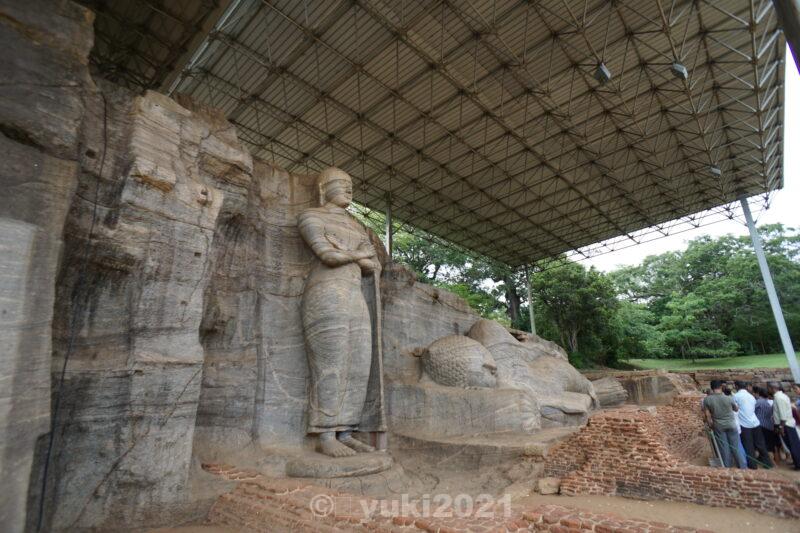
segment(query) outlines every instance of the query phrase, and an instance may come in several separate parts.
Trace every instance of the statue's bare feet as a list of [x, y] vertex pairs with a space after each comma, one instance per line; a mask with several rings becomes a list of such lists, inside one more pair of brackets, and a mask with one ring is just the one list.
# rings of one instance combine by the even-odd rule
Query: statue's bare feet
[[350, 435], [339, 435], [339, 441], [358, 453], [370, 453], [375, 451], [375, 448], [364, 443], [356, 439]]
[[322, 434], [319, 439], [318, 451], [324, 454], [335, 458], [352, 456], [356, 455], [356, 451], [344, 444], [338, 441], [333, 434]]

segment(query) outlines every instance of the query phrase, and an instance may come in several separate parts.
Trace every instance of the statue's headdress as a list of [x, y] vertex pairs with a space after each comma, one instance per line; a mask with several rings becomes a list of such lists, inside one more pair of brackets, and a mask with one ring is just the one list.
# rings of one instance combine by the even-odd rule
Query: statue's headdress
[[320, 205], [325, 205], [325, 189], [328, 183], [339, 180], [345, 180], [352, 183], [351, 177], [344, 171], [335, 167], [327, 167], [321, 171], [318, 180], [319, 195], [320, 201]]

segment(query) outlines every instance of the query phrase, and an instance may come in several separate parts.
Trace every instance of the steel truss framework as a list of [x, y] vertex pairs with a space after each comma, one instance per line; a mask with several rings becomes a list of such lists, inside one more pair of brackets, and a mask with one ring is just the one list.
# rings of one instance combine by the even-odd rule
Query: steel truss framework
[[186, 63], [194, 48], [200, 45], [210, 29], [228, 5], [230, 0], [75, 0], [95, 11], [95, 45], [91, 58], [93, 66], [106, 79], [133, 89], [157, 89], [163, 85], [171, 83], [179, 73], [181, 66]]
[[[569, 261], [583, 261], [641, 244], [657, 240], [667, 236], [680, 234], [728, 220], [733, 220], [746, 226], [746, 221], [737, 204], [733, 203], [669, 221], [656, 227], [650, 227], [628, 234], [615, 237], [558, 255], [539, 259], [524, 265], [530, 267], [532, 272], [538, 272], [562, 266]], [[444, 246], [474, 256], [475, 252], [419, 229], [408, 223], [394, 222], [393, 232], [405, 231], [440, 246]], [[354, 203], [351, 210], [379, 235], [385, 230], [385, 218], [382, 211], [374, 210]], [[752, 198], [750, 204], [757, 204], [753, 214], [756, 220], [769, 208], [769, 195]], [[494, 259], [483, 255], [484, 259]]]
[[[173, 81], [164, 76], [141, 86], [161, 83], [161, 90], [182, 92], [224, 111], [254, 153], [295, 172], [311, 172], [335, 164], [354, 176], [356, 200], [365, 207], [383, 211], [391, 201], [394, 217], [431, 235], [515, 267], [572, 252], [586, 256], [667, 233], [684, 224], [695, 225], [735, 214], [730, 204], [741, 196], [765, 195], [782, 186], [784, 41], [770, 0], [739, 0], [490, 0], [401, 1], [359, 0], [234, 0]], [[597, 81], [601, 64], [611, 79]]]

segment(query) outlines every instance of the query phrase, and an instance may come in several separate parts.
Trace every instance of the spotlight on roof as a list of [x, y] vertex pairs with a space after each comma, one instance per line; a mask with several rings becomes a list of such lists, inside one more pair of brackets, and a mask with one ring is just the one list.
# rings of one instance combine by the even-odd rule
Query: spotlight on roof
[[711, 166], [710, 167], [710, 171], [713, 176], [718, 178], [722, 176], [722, 171], [718, 166], [714, 165], [713, 165]]
[[688, 71], [682, 63], [678, 62], [674, 62], [671, 66], [671, 71], [675, 77], [684, 80], [688, 80]]
[[606, 83], [611, 80], [612, 76], [611, 72], [603, 62], [598, 64], [598, 65], [594, 73], [594, 78], [602, 85]]

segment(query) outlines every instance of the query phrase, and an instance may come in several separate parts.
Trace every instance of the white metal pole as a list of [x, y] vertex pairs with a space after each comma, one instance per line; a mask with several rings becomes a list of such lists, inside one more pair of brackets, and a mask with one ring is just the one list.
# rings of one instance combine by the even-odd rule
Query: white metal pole
[[531, 284], [529, 272], [526, 265], [524, 268], [524, 274], [526, 279], [527, 297], [529, 309], [529, 314], [531, 330], [532, 334], [536, 335], [536, 329], [534, 311], [533, 305]]
[[800, 366], [798, 362], [786, 324], [765, 256], [759, 234], [755, 226], [749, 206], [746, 198], [741, 198], [740, 202], [745, 216], [755, 252], [768, 296], [781, 340], [792, 374], [793, 378], [796, 383], [800, 383]]
[[391, 193], [387, 191], [386, 196], [385, 231], [385, 244], [387, 253], [389, 257], [389, 262], [392, 262], [393, 244], [393, 230], [392, 207], [392, 202]]
[[171, 83], [166, 92], [167, 96], [172, 96], [173, 93], [185, 78], [186, 74], [190, 73], [196, 64], [202, 57], [209, 46], [211, 41], [210, 37], [212, 33], [222, 31], [233, 14], [243, 4], [243, 0], [233, 0], [228, 6], [210, 31], [204, 38], [201, 44], [192, 55], [186, 64]]

